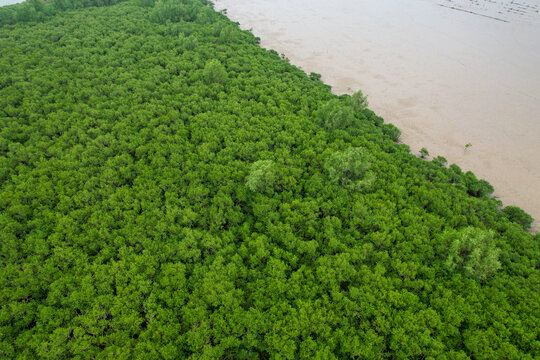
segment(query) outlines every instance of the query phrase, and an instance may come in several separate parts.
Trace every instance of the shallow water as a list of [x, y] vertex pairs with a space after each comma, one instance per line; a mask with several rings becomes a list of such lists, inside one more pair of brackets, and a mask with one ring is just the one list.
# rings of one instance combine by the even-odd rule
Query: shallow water
[[[465, 170], [471, 170], [479, 177], [487, 180], [496, 188], [495, 195], [507, 205], [518, 205], [536, 218], [540, 219], [540, 29], [539, 0], [335, 0], [217, 0], [214, 7], [219, 10], [227, 9], [228, 17], [261, 38], [261, 45], [285, 54], [293, 63], [307, 72], [318, 72], [337, 94], [360, 89], [368, 95], [372, 109], [402, 130], [402, 141], [410, 145], [414, 154], [425, 146], [432, 156], [442, 155]], [[473, 145], [465, 150], [468, 143]]]

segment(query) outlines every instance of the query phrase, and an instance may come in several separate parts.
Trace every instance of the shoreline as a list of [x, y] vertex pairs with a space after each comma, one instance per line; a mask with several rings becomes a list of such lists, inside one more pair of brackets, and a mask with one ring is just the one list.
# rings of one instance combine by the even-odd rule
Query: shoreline
[[[535, 162], [536, 154], [540, 153], [540, 143], [536, 140], [540, 133], [540, 124], [536, 124], [540, 111], [540, 86], [533, 83], [538, 73], [531, 72], [528, 78], [519, 79], [520, 63], [494, 57], [498, 50], [491, 48], [482, 49], [474, 48], [469, 57], [465, 52], [468, 48], [459, 45], [463, 38], [452, 39], [450, 34], [439, 33], [436, 37], [427, 39], [425, 48], [413, 48], [419, 53], [417, 57], [410, 55], [410, 44], [416, 45], [410, 33], [420, 36], [426, 26], [438, 20], [432, 17], [424, 24], [413, 24], [415, 28], [404, 33], [395, 33], [399, 26], [411, 22], [408, 18], [393, 22], [391, 5], [382, 9], [368, 9], [372, 18], [378, 16], [386, 27], [360, 27], [361, 19], [355, 21], [355, 10], [341, 4], [302, 6], [302, 1], [287, 14], [278, 13], [274, 10], [279, 7], [260, 0], [260, 5], [243, 6], [242, 1], [233, 3], [227, 0], [215, 1], [215, 10], [227, 9], [228, 17], [261, 38], [261, 46], [285, 54], [292, 63], [308, 74], [313, 71], [322, 75], [322, 81], [330, 85], [334, 94], [351, 93], [359, 89], [369, 96], [371, 110], [402, 130], [401, 141], [410, 146], [413, 155], [425, 146], [433, 157], [442, 156], [466, 171], [472, 171], [478, 178], [485, 179], [495, 187], [494, 196], [506, 206], [518, 206], [535, 218], [531, 230], [540, 232], [540, 199], [535, 199], [529, 194], [540, 193], [540, 165]], [[449, 9], [424, 1], [410, 3], [429, 14], [434, 10], [453, 24], [456, 17], [467, 26], [476, 25], [490, 30], [510, 24]], [[486, 63], [496, 68], [515, 64], [499, 77], [490, 78]], [[437, 47], [439, 38], [446, 40], [445, 59], [432, 50]], [[479, 41], [500, 43], [493, 34], [480, 32]], [[305, 21], [301, 24], [297, 16], [299, 11], [305, 11]], [[363, 41], [356, 41], [354, 34], [360, 33]], [[336, 28], [336, 19], [342, 20], [340, 27]], [[462, 30], [458, 35], [467, 36], [466, 31]], [[460, 72], [458, 76], [454, 76], [457, 67]], [[516, 118], [524, 123], [518, 125]], [[466, 150], [468, 142], [473, 145]]]

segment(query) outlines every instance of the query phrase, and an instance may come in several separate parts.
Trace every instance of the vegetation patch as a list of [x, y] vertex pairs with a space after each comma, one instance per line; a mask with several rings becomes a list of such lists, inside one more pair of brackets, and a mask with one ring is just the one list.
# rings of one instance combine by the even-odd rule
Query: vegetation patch
[[538, 359], [540, 237], [523, 231], [532, 221], [529, 216], [490, 197], [491, 185], [441, 158], [428, 161], [413, 155], [407, 145], [396, 143], [400, 131], [369, 110], [364, 94], [334, 96], [316, 73], [309, 76], [272, 51], [260, 48], [258, 39], [200, 0], [132, 0], [128, 1], [36, 0], [0, 9], [0, 353], [4, 359]]

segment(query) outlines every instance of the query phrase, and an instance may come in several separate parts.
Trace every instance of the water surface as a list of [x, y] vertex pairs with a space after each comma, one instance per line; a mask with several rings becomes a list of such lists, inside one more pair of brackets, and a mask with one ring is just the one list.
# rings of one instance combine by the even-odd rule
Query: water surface
[[23, 2], [24, 0], [0, 0], [0, 7], [2, 6], [11, 5]]
[[[214, 7], [219, 10], [226, 9], [229, 17], [261, 38], [261, 45], [285, 54], [293, 63], [307, 72], [319, 72], [336, 93], [348, 93], [361, 89], [369, 98], [372, 109], [402, 130], [402, 141], [410, 145], [414, 154], [425, 146], [432, 156], [442, 155], [465, 170], [471, 170], [479, 177], [488, 180], [496, 188], [495, 195], [507, 205], [518, 205], [540, 220], [540, 29], [539, 0], [332, 0], [217, 0]], [[465, 150], [468, 143], [473, 145]]]

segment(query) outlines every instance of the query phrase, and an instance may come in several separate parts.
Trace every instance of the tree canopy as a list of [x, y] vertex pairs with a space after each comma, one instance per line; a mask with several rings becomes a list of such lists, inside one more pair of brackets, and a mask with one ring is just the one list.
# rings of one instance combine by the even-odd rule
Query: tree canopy
[[[501, 202], [490, 197], [490, 185], [440, 158], [428, 162], [412, 154], [406, 145], [395, 143], [400, 131], [349, 95], [336, 96], [317, 76], [309, 76], [272, 51], [260, 48], [258, 39], [200, 0], [131, 0], [123, 2], [96, 0], [38, 0], [0, 9], [0, 358], [13, 359], [531, 359], [540, 358], [539, 237], [523, 230], [529, 219], [517, 210], [501, 211]], [[369, 188], [355, 186], [371, 177]]]
[[254, 163], [251, 167], [249, 174], [246, 179], [246, 187], [253, 192], [272, 193], [275, 180], [275, 176], [274, 163], [270, 160], [261, 160]]
[[502, 267], [499, 259], [500, 251], [496, 246], [494, 239], [494, 233], [491, 231], [487, 231], [472, 227], [468, 227], [448, 235], [451, 240], [447, 262], [447, 266], [450, 270], [454, 270], [458, 269], [464, 271], [466, 275], [484, 281]]
[[331, 156], [327, 161], [326, 166], [329, 173], [330, 180], [354, 191], [369, 187], [375, 179], [375, 174], [371, 171], [371, 161], [368, 152], [363, 148], [350, 148], [344, 151], [339, 152]]

